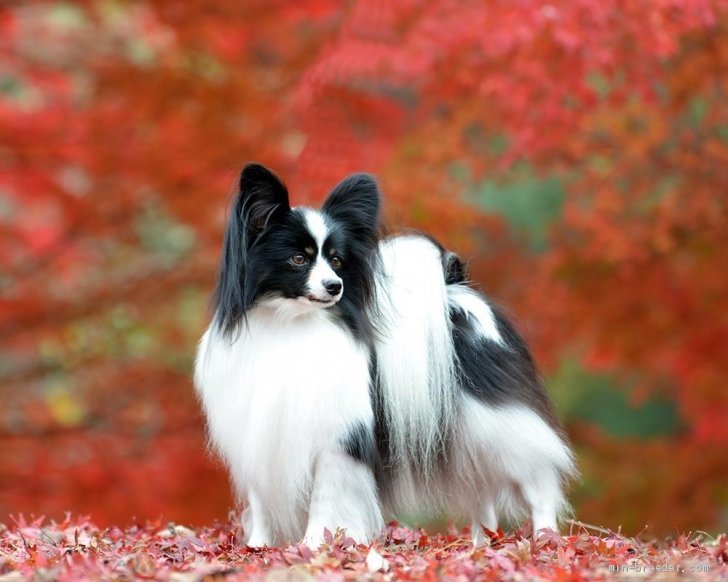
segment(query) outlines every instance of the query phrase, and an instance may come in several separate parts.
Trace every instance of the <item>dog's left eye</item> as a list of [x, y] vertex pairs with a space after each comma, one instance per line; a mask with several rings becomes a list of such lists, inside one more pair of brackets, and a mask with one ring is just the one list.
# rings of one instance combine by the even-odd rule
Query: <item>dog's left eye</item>
[[290, 259], [291, 263], [292, 263], [297, 266], [301, 266], [307, 263], [308, 261], [307, 257], [303, 254], [299, 253], [293, 255]]
[[334, 270], [336, 270], [340, 269], [343, 263], [341, 258], [337, 256], [335, 256], [331, 258], [331, 264]]

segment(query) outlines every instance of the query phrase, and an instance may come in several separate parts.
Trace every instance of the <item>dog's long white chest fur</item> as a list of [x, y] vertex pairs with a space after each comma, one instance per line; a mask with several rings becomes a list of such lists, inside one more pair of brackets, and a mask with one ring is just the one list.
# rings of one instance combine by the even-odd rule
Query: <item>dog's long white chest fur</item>
[[[371, 431], [374, 422], [367, 379], [369, 355], [365, 347], [355, 341], [345, 328], [331, 320], [323, 309], [293, 319], [273, 306], [264, 305], [253, 309], [247, 316], [238, 335], [230, 339], [220, 334], [212, 324], [201, 340], [196, 362], [195, 382], [207, 419], [211, 443], [229, 467], [238, 497], [247, 502], [248, 510], [245, 519], [251, 545], [272, 545], [287, 540], [320, 537], [324, 527], [334, 527], [339, 523], [358, 524], [360, 531], [349, 531], [353, 535], [363, 539], [382, 527], [373, 475], [345, 452], [346, 436], [359, 427]], [[331, 496], [355, 495], [357, 499], [339, 499], [339, 503], [330, 503]], [[353, 512], [358, 515], [330, 515], [332, 511]]]

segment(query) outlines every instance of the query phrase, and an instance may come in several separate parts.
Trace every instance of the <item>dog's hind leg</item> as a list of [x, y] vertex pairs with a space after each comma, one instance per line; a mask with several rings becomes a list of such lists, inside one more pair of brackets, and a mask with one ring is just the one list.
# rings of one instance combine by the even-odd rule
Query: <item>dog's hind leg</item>
[[532, 479], [520, 485], [521, 492], [529, 508], [534, 536], [541, 530], [546, 528], [557, 531], [557, 515], [560, 509], [564, 506], [565, 502], [557, 473], [552, 468], [546, 468]]

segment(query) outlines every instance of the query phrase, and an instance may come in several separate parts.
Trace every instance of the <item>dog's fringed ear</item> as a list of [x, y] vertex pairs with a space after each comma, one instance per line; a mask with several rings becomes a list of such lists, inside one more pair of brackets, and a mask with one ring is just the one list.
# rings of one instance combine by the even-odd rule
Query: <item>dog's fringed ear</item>
[[242, 171], [239, 183], [239, 193], [236, 203], [236, 212], [240, 219], [244, 221], [250, 243], [261, 234], [269, 224], [273, 224], [290, 210], [288, 190], [285, 185], [271, 170], [257, 163], [248, 163]]
[[287, 189], [281, 180], [272, 172], [260, 164], [250, 163], [241, 172], [238, 192], [234, 200], [226, 230], [217, 287], [214, 296], [217, 308], [216, 315], [218, 325], [225, 334], [232, 335], [241, 319], [252, 295], [246, 285], [246, 268], [250, 247], [265, 229], [286, 214], [290, 209]]
[[376, 181], [373, 176], [365, 173], [358, 173], [350, 176], [341, 181], [332, 191], [323, 206], [322, 210], [336, 220], [344, 224], [355, 236], [376, 237], [379, 228], [380, 214], [380, 192]]

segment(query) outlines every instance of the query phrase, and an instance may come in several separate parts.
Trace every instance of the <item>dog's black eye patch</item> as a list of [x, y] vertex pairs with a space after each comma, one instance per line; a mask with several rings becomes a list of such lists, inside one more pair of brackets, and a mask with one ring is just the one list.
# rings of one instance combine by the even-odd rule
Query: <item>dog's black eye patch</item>
[[333, 226], [328, 237], [325, 241], [323, 247], [323, 254], [330, 259], [335, 256], [342, 258], [346, 258], [346, 240], [343, 232], [335, 226]]

